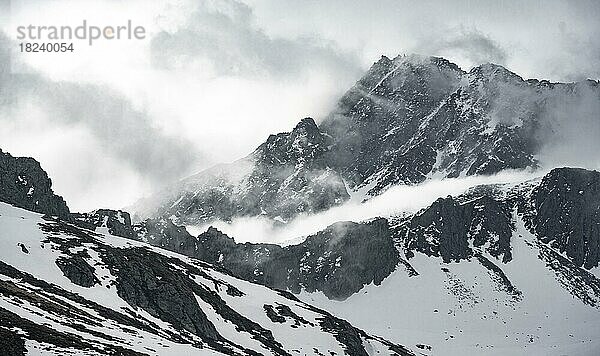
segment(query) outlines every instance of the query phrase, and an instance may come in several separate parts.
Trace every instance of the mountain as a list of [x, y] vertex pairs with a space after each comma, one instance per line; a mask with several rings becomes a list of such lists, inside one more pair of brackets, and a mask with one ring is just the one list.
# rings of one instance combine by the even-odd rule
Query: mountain
[[[517, 219], [521, 220], [530, 235], [535, 237], [536, 243], [553, 252], [549, 258], [559, 259], [549, 264], [549, 268], [570, 269], [572, 274], [582, 276], [581, 291], [574, 285], [566, 286], [574, 296], [591, 305], [600, 307], [600, 281], [587, 271], [593, 270], [600, 274], [600, 172], [574, 168], [560, 168], [553, 170], [540, 179], [511, 185], [476, 186], [461, 196], [440, 198], [428, 207], [415, 213], [376, 219], [362, 223], [340, 222], [293, 245], [284, 247], [272, 244], [236, 243], [234, 239], [213, 228], [195, 237], [168, 219], [148, 220], [132, 227], [136, 232], [135, 239], [221, 266], [231, 271], [239, 277], [273, 287], [287, 289], [295, 293], [320, 291], [330, 299], [345, 299], [371, 283], [378, 285], [399, 266], [416, 276], [416, 271], [410, 265], [410, 260], [418, 254], [439, 259], [446, 264], [478, 259], [490, 267], [496, 262], [504, 266], [513, 262], [513, 245]], [[564, 271], [563, 280], [567, 279]]]
[[563, 169], [554, 170], [542, 180], [541, 184], [532, 192], [532, 197], [521, 209], [524, 213], [527, 227], [535, 233], [542, 241], [568, 258], [577, 266], [587, 269], [598, 268], [600, 261], [600, 173], [596, 171], [589, 171], [581, 169]]
[[401, 256], [408, 264], [401, 264], [377, 286], [369, 285], [342, 302], [334, 301], [319, 293], [302, 294], [300, 299], [332, 310], [365, 329], [394, 339], [394, 335], [403, 335], [403, 340], [418, 341], [432, 347], [432, 354], [442, 353], [448, 355], [475, 354], [497, 355], [514, 354], [565, 354], [594, 355], [600, 351], [597, 336], [600, 332], [600, 271], [597, 258], [600, 218], [600, 172], [573, 168], [562, 168], [553, 170], [542, 178], [518, 184], [479, 186], [461, 196], [440, 198], [430, 206], [414, 214], [390, 218], [394, 237]]
[[96, 354], [179, 354], [199, 351], [217, 354], [287, 354], [300, 353], [361, 355], [382, 352], [392, 354], [520, 354], [596, 354], [600, 349], [596, 336], [600, 331], [600, 272], [598, 259], [600, 215], [600, 172], [574, 168], [557, 168], [540, 178], [516, 184], [495, 184], [474, 187], [463, 195], [443, 197], [418, 212], [360, 222], [339, 222], [290, 246], [240, 243], [212, 228], [195, 238], [171, 219], [157, 218], [133, 224], [127, 212], [101, 209], [88, 213], [71, 213], [65, 218], [51, 215], [54, 206], [41, 207], [37, 213], [15, 207], [30, 204], [29, 200], [0, 205], [0, 300], [2, 352], [16, 355], [47, 350]]
[[[1, 355], [49, 354], [122, 355], [171, 355], [194, 354], [229, 355], [290, 355], [294, 354], [335, 355], [366, 355], [370, 354], [415, 355], [410, 349], [365, 332], [323, 310], [301, 301], [288, 292], [275, 290], [234, 277], [224, 269], [187, 257], [132, 240], [132, 230], [129, 214], [102, 209], [84, 214], [72, 214], [63, 219], [53, 215], [56, 205], [35, 204], [36, 212], [23, 209], [17, 205], [29, 207], [30, 200], [14, 200], [13, 190], [3, 189], [2, 200], [13, 199], [13, 204], [0, 203], [0, 348]], [[51, 192], [49, 179], [29, 180], [42, 172], [38, 164], [32, 164], [36, 171], [30, 175], [20, 175], [34, 191], [39, 191], [37, 184]], [[32, 159], [15, 159], [31, 163]], [[118, 237], [111, 233], [119, 234], [130, 238]]]
[[232, 221], [241, 217], [271, 220], [279, 229], [298, 217], [324, 212], [351, 200], [350, 208], [368, 209], [362, 202], [381, 194], [394, 185], [416, 185], [430, 179], [488, 175], [511, 169], [536, 169], [575, 127], [590, 116], [585, 100], [600, 103], [599, 82], [557, 83], [524, 79], [499, 65], [485, 64], [466, 72], [442, 57], [402, 56], [392, 59], [383, 56], [340, 100], [335, 110], [318, 123], [306, 117], [292, 131], [271, 136], [247, 157], [203, 171], [136, 205], [133, 217], [127, 212], [105, 209], [72, 214], [62, 199], [52, 192], [50, 181], [37, 162], [2, 154], [0, 174], [0, 314], [0, 353], [21, 354], [53, 349], [101, 354], [186, 354], [195, 352], [217, 354], [347, 354], [352, 355], [391, 354], [455, 355], [474, 354], [600, 354], [600, 172], [578, 168], [558, 167], [538, 178], [517, 183], [480, 185], [454, 196], [442, 196], [423, 209], [384, 216], [371, 216], [365, 221], [338, 221], [289, 245], [242, 243], [212, 227], [193, 237], [185, 225], [208, 225], [215, 220]]
[[[456, 177], [461, 175], [490, 174], [512, 168], [536, 167], [534, 135], [529, 127], [540, 119], [529, 107], [536, 107], [540, 86], [526, 82], [522, 78], [500, 66], [489, 64], [479, 66], [466, 73], [455, 65], [441, 58], [416, 56], [398, 56], [393, 60], [383, 57], [369, 71], [340, 101], [338, 109], [323, 121], [321, 129], [333, 137], [335, 143], [331, 151], [332, 160], [337, 162], [336, 168], [346, 176], [353, 187], [371, 184], [370, 194], [377, 194], [392, 184], [409, 184], [420, 183], [432, 175], [443, 177]], [[504, 105], [509, 106], [512, 111], [506, 113]], [[519, 100], [514, 100], [516, 95], [520, 95]]]
[[217, 166], [199, 173], [160, 193], [136, 204], [133, 208], [138, 218], [172, 217], [180, 225], [203, 225], [217, 219], [228, 221], [241, 216], [262, 216], [284, 224], [298, 215], [315, 213], [344, 203], [352, 195], [370, 197], [380, 194], [392, 185], [420, 183], [428, 179], [492, 174], [509, 169], [536, 169], [547, 152], [569, 137], [573, 122], [584, 122], [590, 114], [584, 108], [600, 101], [600, 84], [590, 80], [574, 83], [554, 83], [523, 78], [499, 65], [483, 64], [467, 72], [443, 58], [411, 55], [390, 59], [384, 56], [339, 100], [336, 108], [317, 125], [312, 119], [304, 119], [290, 132], [271, 136], [249, 156], [231, 164]]

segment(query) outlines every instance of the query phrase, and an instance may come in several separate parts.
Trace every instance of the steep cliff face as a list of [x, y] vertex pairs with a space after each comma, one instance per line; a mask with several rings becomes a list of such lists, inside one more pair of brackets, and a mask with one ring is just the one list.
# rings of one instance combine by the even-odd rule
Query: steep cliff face
[[567, 168], [553, 169], [532, 192], [530, 201], [524, 206], [523, 210], [528, 211], [527, 218], [528, 227], [545, 243], [564, 254], [578, 266], [582, 266], [587, 269], [598, 267], [600, 259], [600, 172], [581, 169]]
[[52, 189], [52, 183], [46, 172], [42, 169], [39, 163], [35, 159], [26, 157], [14, 157], [0, 150], [0, 201], [4, 202], [33, 211], [63, 218], [67, 218], [69, 214], [69, 209], [63, 198], [55, 194]]
[[380, 177], [388, 182], [381, 184], [419, 182], [423, 181], [435, 162], [435, 147], [430, 147], [427, 142], [414, 142], [418, 144], [411, 152], [403, 152], [407, 142], [411, 142], [421, 126], [425, 123], [431, 113], [452, 93], [457, 89], [464, 72], [454, 64], [442, 58], [415, 56], [400, 56], [394, 59], [383, 57], [339, 100], [338, 109], [328, 116], [319, 127], [333, 138], [333, 144], [329, 157], [337, 169], [347, 177], [352, 186], [361, 184], [370, 178]]
[[354, 186], [372, 185], [370, 192], [373, 196], [393, 184], [408, 184], [419, 183], [434, 175], [442, 177], [456, 177], [460, 175], [489, 174], [512, 168], [537, 167], [537, 162], [534, 157], [537, 147], [535, 127], [539, 122], [546, 90], [536, 82], [527, 82], [517, 75], [500, 66], [489, 64], [479, 66], [467, 73], [442, 58], [414, 56], [400, 56], [393, 59], [382, 58], [340, 101], [339, 110], [326, 118], [320, 128], [333, 137], [332, 162]]
[[397, 228], [397, 235], [403, 237], [404, 249], [409, 257], [414, 256], [414, 252], [420, 252], [430, 256], [441, 257], [444, 262], [459, 261], [473, 257], [476, 250], [481, 249], [506, 263], [512, 259], [510, 240], [515, 226], [512, 220], [512, 204], [505, 201], [499, 201], [485, 195], [465, 203], [459, 203], [453, 197], [440, 198], [430, 206], [406, 221]]

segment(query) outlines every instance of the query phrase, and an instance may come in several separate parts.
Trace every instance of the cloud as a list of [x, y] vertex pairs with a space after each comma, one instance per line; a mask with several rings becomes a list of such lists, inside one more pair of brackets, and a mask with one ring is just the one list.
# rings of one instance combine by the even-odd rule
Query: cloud
[[327, 67], [329, 76], [344, 75], [349, 72], [357, 76], [361, 71], [359, 60], [354, 53], [337, 49], [333, 41], [325, 41], [314, 35], [290, 39], [270, 37], [256, 25], [252, 8], [245, 4], [234, 0], [224, 0], [211, 2], [197, 2], [186, 20], [172, 32], [165, 30], [156, 34], [152, 40], [151, 47], [153, 62], [158, 68], [176, 69], [204, 65], [209, 65], [215, 76], [224, 75], [259, 77], [266, 75], [275, 77], [294, 78], [315, 67]]
[[[202, 168], [214, 163], [233, 160], [245, 155], [272, 133], [288, 131], [304, 116], [321, 118], [329, 113], [341, 96], [382, 53], [394, 57], [401, 52], [444, 56], [465, 68], [486, 61], [499, 63], [527, 78], [533, 77], [564, 81], [599, 76], [599, 59], [600, 7], [598, 1], [566, 1], [550, 0], [526, 2], [468, 1], [436, 1], [380, 0], [377, 5], [365, 0], [296, 1], [248, 0], [219, 0], [99, 1], [13, 1], [12, 11], [0, 11], [0, 18], [11, 20], [2, 28], [9, 33], [22, 24], [78, 24], [84, 19], [98, 23], [116, 23], [131, 19], [147, 28], [148, 40], [136, 42], [106, 42], [90, 48], [79, 46], [75, 54], [16, 56], [27, 61], [34, 73], [21, 73], [20, 80], [28, 80], [29, 89], [20, 88], [22, 97], [0, 95], [3, 107], [19, 107], [20, 123], [14, 123], [14, 115], [3, 120], [0, 135], [3, 146], [26, 147], [21, 142], [29, 141], [28, 154], [46, 159], [50, 169], [77, 170], [77, 175], [91, 178], [89, 190], [107, 192], [97, 202], [119, 201], [126, 195], [142, 194], [134, 189], [141, 180], [161, 181], [185, 174], [185, 166]], [[69, 133], [71, 150], [85, 152], [85, 162], [104, 161], [99, 165], [62, 162], [59, 156], [49, 157], [47, 152], [69, 153], [70, 160], [76, 159], [60, 139], [43, 139], [45, 147], [32, 139], [60, 133], [59, 126]], [[83, 187], [74, 187], [64, 173], [55, 183], [66, 188], [66, 195], [83, 202]], [[110, 193], [105, 173], [112, 171], [114, 191]], [[78, 113], [73, 112], [51, 100], [66, 100]], [[26, 124], [53, 115], [44, 122], [55, 126]], [[103, 113], [120, 119], [104, 122]], [[198, 152], [204, 154], [198, 161], [188, 158]], [[139, 123], [138, 136], [129, 133]], [[102, 120], [88, 120], [79, 116], [84, 115]], [[50, 97], [42, 102], [38, 94]], [[40, 85], [39, 93], [30, 85]], [[0, 88], [8, 88], [8, 83], [2, 82]], [[43, 131], [40, 127], [57, 129]], [[33, 97], [40, 100], [26, 102]]]
[[[132, 169], [144, 179], [157, 184], [164, 184], [180, 177], [191, 169], [199, 156], [192, 145], [184, 139], [168, 136], [154, 126], [145, 113], [134, 108], [128, 100], [118, 93], [106, 87], [90, 84], [54, 81], [32, 70], [21, 71], [12, 70], [19, 64], [12, 61], [16, 58], [10, 54], [12, 43], [4, 34], [0, 34], [0, 114], [0, 126], [6, 131], [10, 129], [17, 135], [33, 134], [39, 127], [63, 128], [65, 132], [74, 128], [84, 128], [98, 145], [102, 153], [117, 159]], [[79, 204], [76, 194], [67, 194], [67, 199], [76, 201], [75, 206]], [[94, 176], [88, 183], [90, 189], [94, 189]], [[63, 150], [68, 150], [69, 146], [63, 146]], [[75, 161], [71, 165], [81, 164]]]
[[544, 172], [531, 173], [526, 171], [507, 171], [491, 176], [472, 176], [461, 178], [428, 181], [422, 184], [410, 186], [406, 185], [399, 185], [391, 187], [382, 194], [363, 202], [360, 197], [355, 197], [342, 205], [317, 214], [300, 216], [285, 225], [277, 224], [270, 220], [260, 217], [238, 218], [229, 223], [217, 221], [205, 226], [187, 226], [188, 231], [195, 235], [207, 230], [208, 226], [213, 226], [232, 237], [238, 242], [259, 242], [283, 244], [297, 243], [301, 242], [302, 238], [322, 230], [335, 222], [344, 221], [362, 221], [377, 217], [389, 217], [417, 211], [428, 206], [438, 198], [450, 195], [456, 196], [465, 192], [470, 188], [478, 185], [487, 184], [517, 183], [543, 175]]
[[470, 62], [470, 65], [476, 65], [484, 63], [493, 63], [502, 65], [506, 64], [508, 57], [507, 52], [495, 41], [489, 36], [482, 33], [476, 29], [466, 29], [461, 27], [455, 30], [450, 30], [440, 35], [437, 34], [431, 38], [423, 38], [421, 47], [424, 53], [438, 53], [442, 55], [447, 54], [457, 57], [461, 57]]
[[[568, 25], [562, 20], [558, 25], [558, 32], [555, 41], [562, 46], [564, 50], [554, 52], [549, 56], [548, 60], [552, 74], [565, 77], [571, 81], [579, 81], [587, 79], [600, 79], [600, 46], [597, 39], [600, 35], [600, 25], [588, 36], [580, 36], [570, 28], [574, 25]], [[598, 14], [600, 17], [600, 10]]]
[[540, 124], [538, 130], [538, 140], [541, 144], [540, 162], [547, 167], [573, 166], [594, 169], [600, 169], [600, 117], [600, 83], [592, 81], [583, 81], [563, 86], [554, 95], [544, 98], [546, 109], [541, 114]]
[[[600, 45], [596, 39], [600, 34], [600, 2], [588, 0], [580, 1], [540, 0], [520, 2], [485, 0], [478, 1], [458, 0], [450, 2], [440, 1], [380, 0], [375, 6], [371, 1], [359, 0], [332, 0], [325, 2], [311, 2], [248, 0], [252, 5], [256, 17], [268, 34], [289, 37], [315, 32], [347, 49], [359, 50], [367, 64], [383, 54], [393, 57], [400, 53], [418, 53], [430, 55], [442, 55], [467, 70], [472, 66], [489, 61], [505, 65], [512, 70], [527, 78], [542, 78], [557, 81], [571, 81], [591, 77], [598, 80], [598, 51]], [[561, 35], [561, 22], [569, 36]]]

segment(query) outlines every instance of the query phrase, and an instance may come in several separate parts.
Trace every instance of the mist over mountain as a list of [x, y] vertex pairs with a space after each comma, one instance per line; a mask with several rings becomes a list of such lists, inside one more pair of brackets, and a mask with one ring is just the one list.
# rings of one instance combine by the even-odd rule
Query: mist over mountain
[[216, 220], [229, 222], [237, 218], [258, 216], [279, 223], [287, 223], [299, 215], [310, 215], [347, 202], [352, 197], [360, 196], [361, 200], [381, 194], [392, 186], [401, 184], [414, 185], [432, 179], [494, 174], [508, 170], [548, 170], [554, 167], [568, 165], [597, 168], [600, 131], [600, 87], [597, 81], [589, 80], [573, 83], [554, 83], [532, 79], [527, 80], [499, 65], [483, 64], [467, 72], [443, 58], [414, 55], [402, 55], [392, 59], [383, 56], [339, 101], [336, 109], [317, 124], [313, 119], [303, 119], [291, 132], [272, 135], [250, 155], [233, 163], [220, 165], [199, 173], [135, 205], [133, 209], [139, 218], [171, 216], [180, 224], [201, 226]]
[[57, 350], [63, 353], [146, 355], [180, 354], [271, 355], [311, 354], [316, 355], [446, 355], [523, 353], [596, 355], [600, 350], [600, 173], [596, 170], [600, 148], [600, 82], [587, 80], [571, 84], [524, 78], [497, 64], [482, 64], [467, 72], [444, 58], [412, 55], [382, 58], [339, 100], [335, 110], [319, 120], [304, 117], [291, 131], [271, 135], [246, 157], [199, 172], [136, 204], [131, 211], [103, 209], [74, 213], [54, 191], [49, 176], [34, 158], [15, 157], [0, 150], [0, 354], [26, 355], [35, 350]]

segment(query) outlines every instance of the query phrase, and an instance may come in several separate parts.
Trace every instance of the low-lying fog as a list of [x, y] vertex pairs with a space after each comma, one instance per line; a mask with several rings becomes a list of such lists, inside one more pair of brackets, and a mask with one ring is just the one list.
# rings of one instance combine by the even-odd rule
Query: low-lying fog
[[419, 185], [410, 186], [404, 185], [393, 186], [382, 194], [363, 202], [362, 197], [354, 195], [349, 201], [342, 205], [320, 213], [300, 216], [284, 225], [263, 217], [247, 217], [237, 218], [230, 222], [216, 221], [210, 224], [199, 226], [187, 226], [188, 231], [195, 236], [205, 231], [209, 226], [213, 226], [235, 239], [237, 243], [250, 242], [261, 242], [285, 245], [303, 242], [304, 237], [324, 229], [328, 226], [339, 221], [362, 221], [377, 217], [386, 217], [398, 215], [405, 212], [415, 212], [426, 207], [440, 197], [445, 197], [449, 195], [456, 196], [467, 191], [471, 187], [484, 184], [503, 184], [518, 183], [541, 176], [546, 172], [512, 171], [507, 171], [491, 176], [473, 176], [451, 179], [431, 180]]

